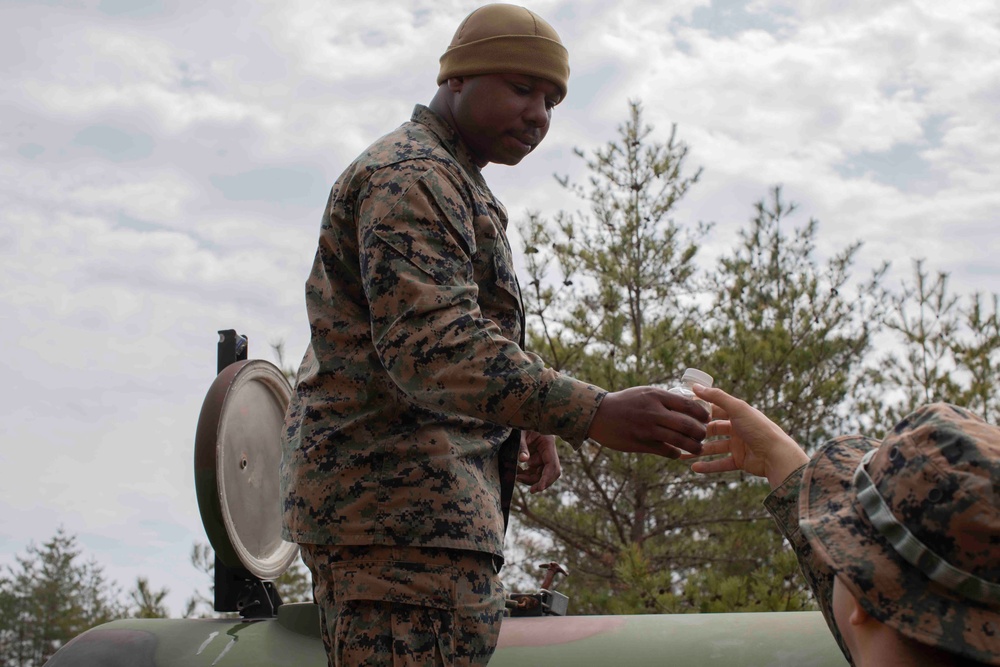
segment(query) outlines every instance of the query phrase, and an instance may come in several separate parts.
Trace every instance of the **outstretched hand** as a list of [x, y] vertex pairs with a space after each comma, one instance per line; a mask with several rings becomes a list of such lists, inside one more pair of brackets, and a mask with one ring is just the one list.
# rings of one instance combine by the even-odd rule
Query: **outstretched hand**
[[707, 425], [707, 436], [721, 436], [721, 438], [704, 443], [701, 452], [703, 456], [725, 454], [730, 456], [710, 461], [696, 461], [690, 468], [696, 473], [716, 473], [742, 470], [756, 476], [767, 477], [772, 488], [778, 486], [794, 471], [809, 460], [802, 448], [778, 426], [757, 409], [717, 388], [707, 388], [698, 386], [693, 389], [698, 396], [714, 404], [713, 414], [714, 420]]
[[588, 436], [605, 447], [623, 452], [646, 453], [677, 459], [685, 452], [696, 454], [701, 452], [702, 442], [706, 434], [705, 422], [710, 418], [708, 412], [694, 401], [655, 387], [641, 386], [607, 394], [602, 401], [593, 419]]
[[561, 466], [558, 455], [555, 438], [551, 435], [544, 435], [531, 431], [522, 431], [516, 480], [522, 483], [532, 485], [528, 490], [532, 493], [537, 493], [546, 489], [561, 476]]

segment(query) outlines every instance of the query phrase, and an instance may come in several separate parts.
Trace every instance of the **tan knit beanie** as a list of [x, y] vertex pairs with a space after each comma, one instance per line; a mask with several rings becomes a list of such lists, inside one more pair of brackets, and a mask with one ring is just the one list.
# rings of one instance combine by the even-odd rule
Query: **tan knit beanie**
[[568, 53], [555, 30], [538, 15], [523, 7], [507, 4], [488, 4], [474, 11], [460, 24], [449, 47], [440, 59], [441, 66], [437, 81], [439, 86], [451, 77], [471, 75], [513, 73], [534, 76], [548, 80], [558, 86], [563, 98], [566, 94], [569, 75]]

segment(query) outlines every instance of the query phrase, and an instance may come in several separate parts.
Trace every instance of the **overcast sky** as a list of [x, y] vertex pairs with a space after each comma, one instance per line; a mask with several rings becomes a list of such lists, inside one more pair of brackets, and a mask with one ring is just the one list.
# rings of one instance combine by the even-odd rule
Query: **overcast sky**
[[[289, 363], [298, 364], [308, 337], [302, 294], [328, 189], [342, 169], [370, 142], [408, 118], [413, 106], [432, 98], [438, 58], [462, 18], [481, 3], [462, 0], [281, 0], [0, 0], [0, 565], [64, 527], [121, 587], [130, 589], [137, 575], [171, 591], [167, 601], [176, 615], [193, 588], [207, 589], [207, 580], [187, 563], [192, 543], [205, 540], [193, 487], [193, 439], [201, 402], [215, 374], [217, 330], [233, 328], [250, 337], [251, 356], [274, 360], [269, 343], [284, 340]], [[911, 258], [926, 258], [928, 270], [950, 272], [957, 292], [1000, 292], [997, 234], [1000, 199], [1000, 6], [994, 1], [675, 0], [537, 0], [530, 7], [554, 24], [570, 52], [572, 72], [567, 100], [556, 108], [547, 141], [517, 168], [487, 166], [485, 175], [516, 221], [531, 209], [550, 216], [567, 203], [551, 174], [585, 175], [573, 148], [593, 149], [615, 137], [632, 98], [642, 100], [655, 137], [665, 142], [673, 122], [704, 174], [676, 214], [680, 224], [715, 221], [709, 244], [727, 249], [752, 214], [752, 204], [778, 183], [800, 208], [797, 223], [818, 218], [821, 256], [861, 239], [857, 278], [884, 258], [894, 261], [893, 282], [909, 277]]]

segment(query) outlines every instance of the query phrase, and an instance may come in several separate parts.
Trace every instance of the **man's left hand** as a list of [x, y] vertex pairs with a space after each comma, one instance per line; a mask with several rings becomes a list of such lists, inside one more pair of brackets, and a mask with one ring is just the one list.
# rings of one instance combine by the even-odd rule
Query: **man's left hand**
[[531, 486], [529, 491], [534, 494], [544, 490], [557, 480], [561, 474], [561, 467], [557, 451], [555, 437], [551, 435], [544, 435], [531, 431], [522, 431], [518, 463], [517, 481]]

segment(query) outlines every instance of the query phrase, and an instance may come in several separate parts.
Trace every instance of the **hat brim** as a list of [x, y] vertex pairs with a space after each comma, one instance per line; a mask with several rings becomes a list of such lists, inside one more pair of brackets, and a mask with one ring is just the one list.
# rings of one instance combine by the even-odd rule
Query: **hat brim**
[[963, 599], [927, 577], [900, 557], [881, 534], [872, 525], [857, 499], [853, 477], [861, 458], [869, 451], [880, 446], [880, 441], [862, 436], [845, 436], [829, 442], [813, 457], [804, 472], [799, 499], [800, 528], [809, 541], [817, 557], [831, 568], [871, 616], [915, 641], [991, 664], [1000, 664], [1000, 615], [996, 610]]

